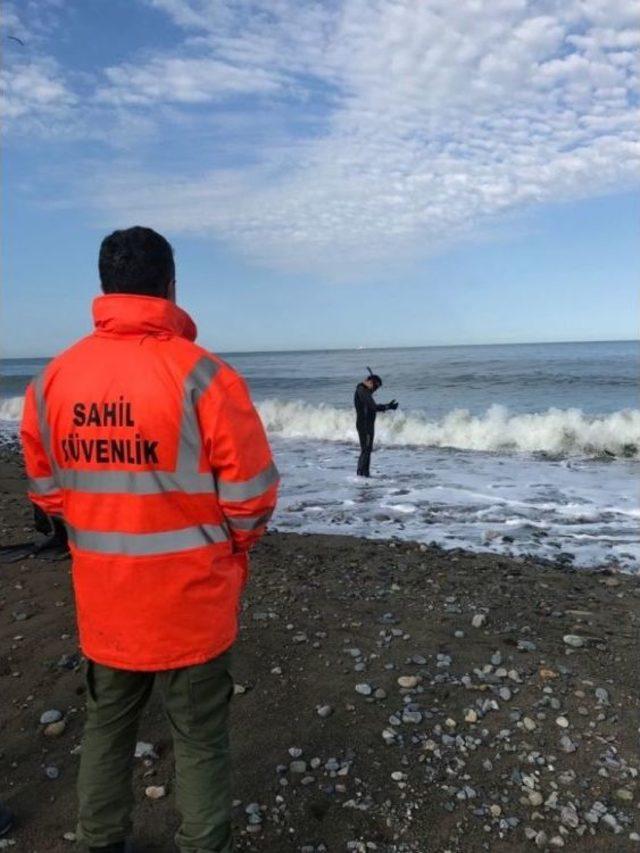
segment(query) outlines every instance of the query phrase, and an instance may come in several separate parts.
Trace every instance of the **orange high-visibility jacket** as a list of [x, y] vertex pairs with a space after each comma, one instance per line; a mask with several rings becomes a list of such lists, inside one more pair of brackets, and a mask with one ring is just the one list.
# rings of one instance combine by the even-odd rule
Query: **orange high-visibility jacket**
[[112, 667], [136, 670], [161, 670], [201, 663], [220, 654], [235, 641], [240, 594], [247, 576], [247, 549], [260, 538], [276, 503], [278, 475], [262, 424], [242, 378], [220, 359], [195, 344], [196, 327], [188, 315], [171, 302], [154, 297], [116, 294], [98, 297], [93, 304], [95, 331], [50, 362], [27, 390], [21, 431], [31, 499], [48, 514], [63, 517], [69, 534], [81, 649], [89, 659]]

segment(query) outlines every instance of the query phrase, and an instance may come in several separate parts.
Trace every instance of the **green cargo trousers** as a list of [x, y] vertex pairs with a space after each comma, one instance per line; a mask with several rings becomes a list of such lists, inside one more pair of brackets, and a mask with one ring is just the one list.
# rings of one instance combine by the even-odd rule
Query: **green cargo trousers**
[[79, 801], [78, 839], [91, 847], [99, 847], [123, 841], [132, 831], [131, 814], [133, 803], [132, 772], [139, 719], [156, 680], [159, 684], [174, 743], [176, 804], [183, 820], [174, 840], [181, 853], [229, 853], [232, 849], [230, 823], [231, 801], [228, 726], [228, 709], [233, 690], [233, 681], [229, 672], [230, 652], [203, 664], [161, 672], [138, 672], [116, 669], [89, 662], [87, 672], [87, 716], [82, 746], [78, 783]]

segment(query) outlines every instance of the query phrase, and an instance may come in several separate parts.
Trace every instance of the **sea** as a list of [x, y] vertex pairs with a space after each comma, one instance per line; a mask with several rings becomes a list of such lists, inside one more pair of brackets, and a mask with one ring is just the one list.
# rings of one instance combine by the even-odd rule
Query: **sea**
[[[640, 454], [639, 341], [611, 342], [238, 353], [222, 354], [247, 380], [272, 444], [282, 476], [281, 498], [272, 526], [282, 531], [317, 532], [435, 543], [445, 549], [461, 548], [561, 562], [579, 568], [608, 567], [640, 573], [639, 492]], [[355, 473], [358, 450], [353, 404], [354, 385], [366, 376], [368, 367], [382, 376], [384, 384], [375, 397], [380, 402], [399, 399], [398, 411], [378, 414], [371, 479], [358, 478]], [[0, 434], [7, 442], [16, 436], [26, 384], [48, 359], [5, 359], [1, 361]]]

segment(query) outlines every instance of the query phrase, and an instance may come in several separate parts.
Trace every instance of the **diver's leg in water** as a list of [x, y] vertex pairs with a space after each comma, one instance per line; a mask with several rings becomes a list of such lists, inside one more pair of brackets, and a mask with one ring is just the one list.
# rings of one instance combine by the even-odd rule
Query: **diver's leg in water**
[[365, 476], [365, 470], [367, 447], [367, 433], [358, 427], [358, 433], [360, 444], [360, 454], [358, 459], [357, 472], [357, 476]]
[[373, 432], [368, 432], [365, 437], [365, 447], [363, 451], [363, 476], [368, 477], [370, 476], [370, 466], [371, 454], [373, 446], [374, 434]]

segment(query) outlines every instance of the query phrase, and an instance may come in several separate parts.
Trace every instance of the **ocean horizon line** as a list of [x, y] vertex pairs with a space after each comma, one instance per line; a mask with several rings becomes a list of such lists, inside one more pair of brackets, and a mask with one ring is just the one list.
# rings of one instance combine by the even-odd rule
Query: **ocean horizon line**
[[[640, 338], [625, 338], [621, 339], [595, 339], [573, 340], [497, 342], [459, 344], [423, 344], [419, 345], [336, 347], [317, 347], [301, 349], [296, 348], [286, 349], [265, 349], [229, 350], [213, 348], [209, 348], [223, 356], [242, 355], [256, 355], [267, 354], [271, 355], [303, 353], [307, 354], [320, 353], [399, 351], [430, 349], [462, 349], [500, 347], [539, 346], [561, 346], [566, 345], [589, 344], [640, 343]], [[0, 363], [14, 361], [39, 361], [53, 358], [55, 355], [13, 355], [0, 357]]]

